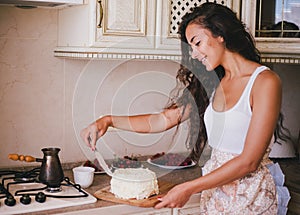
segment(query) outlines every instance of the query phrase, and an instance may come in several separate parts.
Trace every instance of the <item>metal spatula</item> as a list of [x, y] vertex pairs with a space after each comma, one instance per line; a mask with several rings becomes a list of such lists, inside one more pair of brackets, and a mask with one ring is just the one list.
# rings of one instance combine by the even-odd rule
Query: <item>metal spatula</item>
[[96, 148], [94, 152], [96, 157], [96, 158], [98, 161], [100, 165], [107, 174], [112, 177], [113, 173], [112, 172], [106, 163], [103, 157], [100, 152], [99, 152]]

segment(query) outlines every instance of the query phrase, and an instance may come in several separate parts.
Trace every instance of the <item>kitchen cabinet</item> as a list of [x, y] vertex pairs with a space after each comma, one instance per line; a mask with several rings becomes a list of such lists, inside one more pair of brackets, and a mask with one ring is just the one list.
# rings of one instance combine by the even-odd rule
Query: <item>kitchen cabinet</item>
[[[105, 0], [99, 1], [93, 0], [89, 0], [87, 4], [81, 6], [66, 8], [59, 11], [58, 36], [58, 44], [55, 50], [55, 56], [60, 57], [91, 58], [106, 58], [131, 59], [135, 58], [150, 59], [165, 59], [180, 60], [180, 41], [177, 35], [178, 25], [183, 15], [193, 7], [201, 4], [206, 1], [196, 0], [189, 0], [185, 1], [177, 0], [170, 1], [162, 0]], [[238, 12], [240, 0], [210, 0], [228, 6]]]
[[110, 206], [96, 208], [92, 208], [83, 210], [76, 210], [68, 212], [63, 213], [59, 213], [60, 215], [64, 214], [65, 215], [72, 215], [91, 214], [89, 215], [98, 214], [120, 214], [120, 211], [122, 211], [122, 214], [141, 215], [200, 215], [199, 209], [200, 205], [200, 194], [194, 194], [185, 205], [184, 207], [180, 208], [164, 208], [160, 209], [148, 208], [138, 207], [122, 204], [118, 204]]
[[58, 45], [55, 51], [55, 56], [104, 58], [132, 58], [134, 54], [140, 55], [147, 53], [155, 54], [155, 24], [156, 18], [155, 14], [156, 8], [156, 0], [106, 0], [100, 1], [90, 0], [88, 4], [78, 7], [67, 8], [59, 11]]
[[[155, 17], [151, 11], [155, 11], [155, 0], [108, 0], [104, 1], [97, 1], [99, 2], [96, 6], [96, 17], [97, 23], [93, 23], [90, 27], [93, 38], [91, 38], [91, 46], [96, 47], [105, 48], [105, 52], [133, 53], [135, 51], [147, 49], [153, 49], [155, 45], [155, 40], [154, 36], [155, 32]], [[95, 3], [91, 5], [95, 7]]]
[[148, 210], [144, 212], [136, 212], [138, 213], [132, 212], [129, 214], [133, 215], [172, 215], [172, 210], [170, 209], [162, 209], [160, 210], [152, 210], [150, 211]]
[[9, 0], [1, 0], [0, 2], [0, 6], [4, 5], [5, 6], [9, 5], [14, 6], [16, 5], [24, 7], [24, 8], [29, 7], [29, 8], [32, 7], [51, 8], [61, 8], [70, 6], [83, 4], [83, 1], [85, 0], [29, 0], [31, 1], [25, 0], [13, 0], [15, 1]]
[[173, 215], [200, 215], [200, 194], [195, 194], [191, 196], [191, 197], [184, 207], [180, 208], [174, 208], [173, 211]]
[[[181, 21], [182, 16], [188, 12], [189, 12], [192, 7], [198, 6], [202, 4], [207, 1], [195, 0], [186, 0], [188, 1], [176, 0], [169, 1], [163, 0], [157, 0], [157, 15], [156, 30], [157, 34], [156, 41], [156, 50], [163, 50], [164, 53], [168, 53], [168, 51], [173, 50], [176, 54], [180, 55], [180, 41], [178, 37], [178, 28]], [[240, 4], [239, 0], [209, 0], [209, 2], [214, 2], [225, 5], [237, 12], [239, 16], [239, 10]]]
[[241, 18], [254, 36], [255, 38], [257, 47], [262, 54], [264, 61], [272, 63], [300, 63], [300, 31], [296, 29], [292, 29], [286, 24], [286, 20], [290, 24], [295, 21], [297, 27], [300, 22], [299, 18], [300, 6], [300, 0], [256, 0], [254, 1], [241, 1]]
[[[161, 215], [200, 215], [199, 209], [200, 207], [200, 194], [194, 194], [194, 196], [193, 194], [187, 203], [186, 203], [184, 207], [180, 208], [168, 209], [164, 209], [156, 210], [150, 209], [149, 211], [149, 208], [145, 209], [144, 208], [145, 212], [141, 212], [133, 213], [131, 211], [131, 214], [138, 215]], [[138, 208], [140, 209], [138, 210], [144, 210], [142, 209]]]

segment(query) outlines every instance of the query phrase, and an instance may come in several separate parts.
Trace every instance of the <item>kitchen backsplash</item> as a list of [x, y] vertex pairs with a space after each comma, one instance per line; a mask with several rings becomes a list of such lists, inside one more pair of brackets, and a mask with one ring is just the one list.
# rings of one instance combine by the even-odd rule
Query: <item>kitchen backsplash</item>
[[[57, 32], [58, 10], [54, 9], [23, 9], [12, 7], [0, 7], [0, 117], [1, 121], [0, 126], [1, 143], [0, 148], [0, 167], [31, 165], [20, 162], [12, 161], [7, 158], [8, 154], [13, 153], [42, 157], [41, 149], [45, 147], [61, 147], [60, 158], [63, 163], [82, 161], [88, 158], [92, 159], [93, 155], [82, 142], [79, 137], [80, 130], [101, 115], [112, 113], [117, 114], [133, 114], [155, 112], [159, 112], [166, 104], [170, 90], [176, 85], [175, 79], [178, 63], [173, 61], [109, 60], [100, 60], [94, 61], [57, 58], [53, 56], [53, 51], [57, 43]], [[187, 125], [183, 124], [180, 129], [172, 145], [175, 129], [161, 134], [149, 135], [118, 131], [111, 131], [99, 141], [99, 148], [106, 158], [111, 158], [115, 155], [148, 154], [170, 150], [181, 151], [185, 149], [184, 142], [187, 131]], [[296, 139], [298, 134], [300, 121], [298, 112], [300, 108], [299, 91], [299, 65], [287, 65], [279, 64], [270, 66], [279, 73], [283, 80], [284, 94], [283, 109], [286, 119], [286, 124]]]

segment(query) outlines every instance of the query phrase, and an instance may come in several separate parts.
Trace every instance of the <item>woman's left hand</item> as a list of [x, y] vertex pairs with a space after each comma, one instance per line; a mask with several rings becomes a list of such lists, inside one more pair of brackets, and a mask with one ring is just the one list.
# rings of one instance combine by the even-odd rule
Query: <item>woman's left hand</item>
[[182, 184], [180, 184], [171, 189], [166, 195], [159, 198], [158, 198], [161, 202], [156, 205], [155, 204], [155, 209], [158, 209], [166, 207], [171, 208], [180, 208], [184, 206], [189, 199], [193, 193], [190, 190], [188, 184], [188, 182]]

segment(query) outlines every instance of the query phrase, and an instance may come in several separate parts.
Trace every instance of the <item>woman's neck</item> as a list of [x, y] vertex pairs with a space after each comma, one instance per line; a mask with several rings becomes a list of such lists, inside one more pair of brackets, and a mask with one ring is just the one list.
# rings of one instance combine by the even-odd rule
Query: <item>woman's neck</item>
[[237, 53], [231, 52], [226, 52], [225, 56], [223, 60], [222, 66], [223, 66], [225, 71], [225, 75], [224, 78], [227, 79], [232, 79], [247, 75], [251, 75], [260, 64], [257, 63], [244, 58], [244, 57]]

